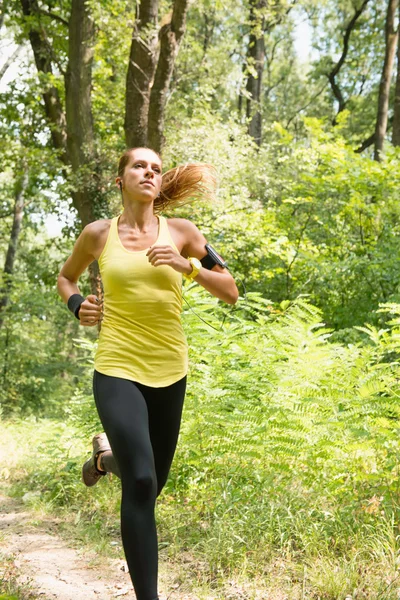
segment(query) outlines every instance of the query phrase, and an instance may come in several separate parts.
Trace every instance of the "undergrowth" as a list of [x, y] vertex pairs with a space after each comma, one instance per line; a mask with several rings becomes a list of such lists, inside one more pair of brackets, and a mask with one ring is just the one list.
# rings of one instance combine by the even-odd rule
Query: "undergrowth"
[[[0, 553], [0, 600], [34, 600], [38, 597], [33, 590], [29, 582], [21, 584], [19, 581], [19, 568], [13, 555], [7, 555]], [[41, 599], [46, 600], [42, 595]]]
[[[206, 583], [218, 590], [230, 579], [258, 581], [273, 598], [274, 589], [284, 591], [288, 599], [339, 600], [391, 600], [399, 597], [400, 586], [399, 535], [399, 393], [398, 370], [400, 306], [384, 304], [380, 310], [395, 316], [382, 331], [368, 325], [354, 331], [351, 344], [331, 341], [331, 333], [321, 322], [320, 311], [302, 299], [276, 307], [253, 294], [245, 306], [232, 312], [219, 335], [197, 319], [189, 310], [184, 317], [190, 345], [190, 377], [180, 440], [168, 483], [158, 501], [159, 542], [162, 558], [177, 561], [189, 554], [187, 572], [200, 586]], [[12, 492], [30, 505], [69, 515], [70, 534], [85, 543], [94, 543], [101, 553], [113, 553], [110, 541], [119, 538], [119, 480], [107, 480], [88, 490], [80, 482], [80, 465], [90, 450], [90, 437], [100, 429], [89, 390], [92, 349], [90, 342], [79, 341], [88, 364], [88, 377], [69, 404], [69, 422], [42, 421], [5, 422], [3, 426], [15, 443], [14, 463], [1, 473], [8, 481]], [[196, 310], [210, 320], [218, 309], [196, 291], [190, 291]]]

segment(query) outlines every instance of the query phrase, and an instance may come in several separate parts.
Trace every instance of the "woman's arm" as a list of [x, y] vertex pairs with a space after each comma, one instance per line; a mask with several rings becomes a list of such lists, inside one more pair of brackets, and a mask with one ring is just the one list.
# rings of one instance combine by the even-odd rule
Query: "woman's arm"
[[[239, 293], [237, 287], [233, 278], [227, 270], [216, 264], [211, 270], [201, 268], [200, 273], [193, 279], [213, 295], [229, 304], [234, 304], [238, 301]], [[182, 220], [185, 232], [186, 242], [181, 253], [187, 257], [194, 257], [200, 259], [204, 257], [206, 253], [205, 246], [208, 242], [204, 236], [194, 224], [187, 220]]]
[[[96, 242], [98, 231], [98, 227], [96, 223], [92, 223], [85, 227], [75, 243], [72, 253], [63, 266], [58, 277], [57, 284], [57, 289], [59, 294], [66, 304], [69, 298], [74, 294], [81, 294], [77, 282], [79, 277], [95, 259], [96, 253]], [[82, 326], [95, 326], [101, 317], [101, 307], [97, 303], [96, 295], [89, 295], [82, 303], [79, 310], [79, 319]]]
[[[185, 219], [171, 219], [173, 227], [176, 229], [181, 240], [180, 246], [182, 247], [181, 256], [176, 254], [171, 247], [157, 246], [153, 247], [148, 253], [149, 260], [155, 266], [163, 264], [168, 264], [176, 270], [182, 273], [190, 274], [192, 267], [186, 257], [194, 257], [200, 259], [204, 257], [206, 253], [205, 247], [207, 240], [194, 224]], [[229, 304], [235, 304], [238, 298], [239, 294], [237, 287], [233, 278], [227, 270], [215, 264], [211, 271], [202, 267], [200, 271], [194, 280], [201, 285], [213, 295]]]

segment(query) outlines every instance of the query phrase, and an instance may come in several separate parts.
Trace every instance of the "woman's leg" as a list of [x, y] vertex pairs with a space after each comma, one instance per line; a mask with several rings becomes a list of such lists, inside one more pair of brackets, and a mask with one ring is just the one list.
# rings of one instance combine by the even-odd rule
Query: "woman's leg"
[[100, 454], [97, 466], [103, 471], [114, 474], [119, 478], [121, 478], [120, 470], [112, 452], [112, 451], [108, 450]]
[[149, 417], [149, 429], [151, 442], [153, 450], [157, 480], [157, 497], [166, 483], [175, 452], [178, 440], [183, 406], [186, 388], [186, 376], [184, 378], [173, 384], [167, 387], [161, 388], [153, 388], [138, 384], [137, 385], [142, 392], [146, 400]]
[[[154, 456], [157, 480], [157, 497], [165, 486], [174, 455], [179, 435], [182, 412], [186, 388], [186, 376], [179, 381], [165, 388], [153, 388], [140, 384], [136, 384], [141, 391], [146, 401], [149, 417], [149, 432]], [[106, 451], [99, 456], [99, 465], [101, 470], [113, 473], [120, 478], [120, 470], [111, 451]]]
[[98, 412], [120, 470], [122, 486], [121, 519], [121, 531], [124, 550], [137, 600], [157, 600], [158, 550], [154, 510], [157, 491], [157, 481], [153, 451], [149, 433], [149, 422], [147, 405], [142, 393], [134, 383], [125, 379], [107, 376], [95, 371], [94, 378], [94, 395]]

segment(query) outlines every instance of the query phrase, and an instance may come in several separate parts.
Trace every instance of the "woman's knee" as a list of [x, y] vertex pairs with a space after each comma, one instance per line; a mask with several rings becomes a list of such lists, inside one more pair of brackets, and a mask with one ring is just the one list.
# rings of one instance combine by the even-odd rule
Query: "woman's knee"
[[125, 489], [129, 489], [133, 499], [137, 502], [143, 503], [156, 498], [157, 492], [157, 483], [155, 474], [150, 472], [146, 473], [138, 474], [133, 473], [122, 475], [122, 483]]

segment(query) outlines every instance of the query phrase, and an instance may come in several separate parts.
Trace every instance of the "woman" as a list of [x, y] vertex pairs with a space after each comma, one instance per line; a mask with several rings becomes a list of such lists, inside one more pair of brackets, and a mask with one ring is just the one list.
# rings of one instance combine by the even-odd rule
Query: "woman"
[[[215, 296], [230, 304], [237, 302], [238, 291], [232, 276], [219, 265], [208, 262], [205, 269], [206, 240], [194, 224], [185, 219], [167, 219], [157, 214], [161, 208], [175, 206], [201, 194], [212, 193], [213, 182], [210, 167], [206, 165], [190, 165], [173, 169], [162, 176], [162, 163], [158, 154], [147, 148], [134, 148], [126, 151], [120, 160], [116, 182], [122, 194], [124, 208], [120, 217], [96, 221], [86, 226], [75, 244], [73, 252], [62, 268], [58, 280], [58, 292], [83, 326], [95, 326], [102, 316], [102, 309], [94, 295], [82, 298], [76, 281], [92, 261], [98, 260], [104, 288], [104, 313], [95, 364], [93, 387], [96, 406], [107, 437], [100, 433], [93, 442], [95, 453], [92, 465], [100, 477], [107, 468], [98, 452], [106, 450], [104, 457], [114, 458], [122, 482], [121, 531], [124, 550], [137, 600], [157, 600], [158, 549], [154, 510], [156, 498], [166, 482], [178, 439], [186, 383], [187, 363], [187, 346], [180, 320], [182, 275], [196, 281]], [[87, 484], [92, 485], [98, 479], [92, 478]]]

